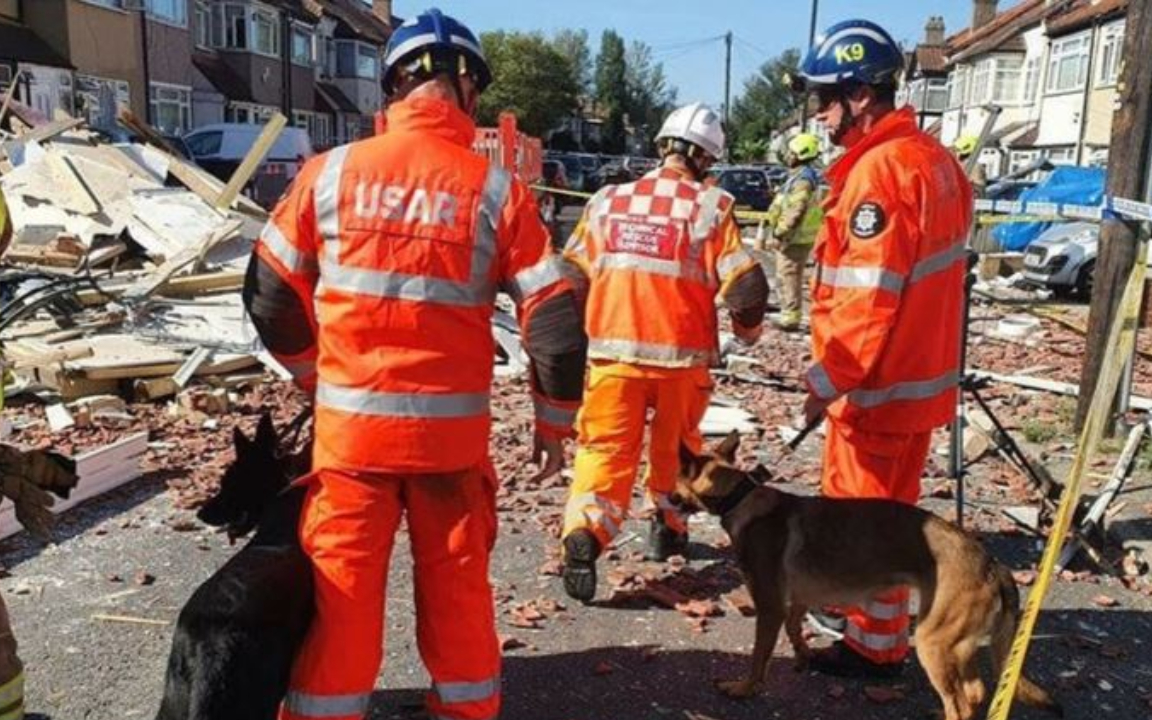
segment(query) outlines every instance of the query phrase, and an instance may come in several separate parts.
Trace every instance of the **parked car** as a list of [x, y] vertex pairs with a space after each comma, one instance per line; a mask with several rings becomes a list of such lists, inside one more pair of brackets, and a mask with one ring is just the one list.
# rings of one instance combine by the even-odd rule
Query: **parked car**
[[599, 156], [589, 153], [577, 153], [575, 156], [579, 162], [584, 178], [584, 186], [582, 189], [586, 192], [595, 192], [602, 184], [599, 172], [602, 164]]
[[[535, 194], [541, 218], [551, 231], [554, 239], [556, 240], [558, 216], [562, 208], [567, 201], [564, 195], [536, 189]], [[564, 164], [558, 160], [547, 159], [542, 162], [542, 175], [541, 184], [548, 187], [564, 190], [568, 188]]]
[[1025, 249], [1022, 275], [1027, 284], [1054, 291], [1058, 295], [1067, 296], [1078, 294], [1082, 297], [1090, 297], [1096, 261], [1100, 224], [1090, 222], [1069, 222], [1055, 225], [1044, 232]]
[[564, 166], [566, 179], [571, 190], [583, 192], [586, 191], [585, 184], [585, 174], [580, 160], [575, 155], [569, 154], [561, 154], [554, 157]]
[[766, 169], [747, 166], [716, 166], [709, 171], [709, 175], [714, 178], [720, 187], [734, 196], [736, 201], [736, 211], [767, 211], [773, 198], [773, 186]]
[[[222, 123], [203, 126], [184, 136], [184, 140], [197, 163], [219, 179], [227, 182], [254, 144], [264, 126], [257, 124]], [[271, 207], [282, 194], [308, 159], [314, 155], [307, 132], [302, 128], [286, 127], [276, 139], [247, 188], [253, 200], [264, 207]]]

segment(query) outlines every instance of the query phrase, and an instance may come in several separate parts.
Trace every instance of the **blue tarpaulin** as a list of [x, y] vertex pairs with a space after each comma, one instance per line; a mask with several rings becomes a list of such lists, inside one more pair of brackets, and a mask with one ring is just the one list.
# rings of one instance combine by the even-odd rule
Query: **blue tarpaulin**
[[[1044, 202], [1096, 206], [1103, 203], [1106, 173], [1103, 168], [1057, 167], [1043, 183], [1021, 193], [1019, 200], [1026, 202]], [[1033, 223], [1009, 223], [1001, 225], [993, 231], [993, 236], [1003, 250], [1019, 252], [1051, 226], [1052, 222]]]

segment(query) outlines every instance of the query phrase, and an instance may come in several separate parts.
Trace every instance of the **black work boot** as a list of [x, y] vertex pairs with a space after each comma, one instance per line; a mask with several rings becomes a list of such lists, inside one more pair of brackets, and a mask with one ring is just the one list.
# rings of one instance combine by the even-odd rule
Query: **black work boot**
[[592, 532], [586, 529], [577, 529], [563, 539], [564, 561], [562, 576], [565, 591], [570, 597], [583, 603], [589, 603], [595, 595], [597, 580], [595, 563], [600, 553], [599, 542]]
[[841, 641], [837, 641], [829, 648], [815, 651], [808, 662], [808, 668], [819, 673], [840, 678], [861, 679], [877, 681], [894, 680], [902, 675], [905, 662], [889, 663], [876, 663], [860, 654]]
[[677, 532], [667, 525], [664, 519], [663, 513], [658, 511], [652, 518], [649, 526], [648, 547], [645, 558], [652, 561], [662, 562], [675, 555], [679, 555], [686, 558], [688, 549], [688, 532]]

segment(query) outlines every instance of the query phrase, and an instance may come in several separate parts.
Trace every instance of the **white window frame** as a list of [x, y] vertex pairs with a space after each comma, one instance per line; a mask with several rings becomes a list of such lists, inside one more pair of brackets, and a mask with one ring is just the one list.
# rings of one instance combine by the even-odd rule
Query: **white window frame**
[[983, 105], [991, 99], [992, 84], [995, 75], [996, 59], [989, 57], [980, 60], [973, 66], [967, 91], [967, 105]]
[[1054, 147], [1045, 149], [1044, 156], [1055, 165], [1076, 165], [1076, 149], [1075, 145], [1062, 146]]
[[[1091, 31], [1086, 31], [1079, 34], [1053, 40], [1050, 45], [1047, 69], [1046, 94], [1052, 95], [1077, 92], [1086, 89], [1088, 67], [1090, 63]], [[1074, 84], [1065, 85], [1060, 84], [1064, 63], [1077, 62]]]
[[[182, 135], [191, 130], [192, 122], [192, 91], [191, 87], [158, 82], [151, 82], [149, 89], [149, 102], [153, 123], [163, 131], [172, 134]], [[160, 104], [169, 105], [175, 105], [180, 118], [178, 128], [173, 129], [160, 126], [159, 119]]]
[[[294, 23], [291, 28], [290, 61], [295, 65], [303, 67], [314, 67], [316, 63], [316, 52], [315, 33], [313, 29], [307, 26]], [[304, 36], [307, 41], [308, 51], [308, 56], [305, 60], [301, 61], [296, 54], [296, 40], [298, 36]]]
[[[943, 78], [934, 77], [925, 79], [927, 89], [923, 96], [924, 110], [928, 112], [941, 113], [947, 109], [947, 80]], [[934, 96], [936, 99], [935, 103], [933, 100]]]
[[[268, 57], [280, 58], [281, 52], [281, 29], [278, 14], [275, 10], [252, 7], [249, 12], [249, 27], [251, 52]], [[270, 39], [271, 39], [270, 48], [266, 49], [259, 47], [259, 33], [261, 24], [265, 24], [271, 32]]]
[[331, 116], [325, 113], [315, 113], [312, 117], [313, 125], [310, 132], [314, 149], [326, 149], [332, 147], [333, 141], [332, 135]]
[[1126, 20], [1122, 20], [1103, 27], [1100, 31], [1101, 35], [1099, 43], [1100, 47], [1095, 83], [1096, 87], [1107, 87], [1117, 85], [1120, 69], [1123, 63], [1123, 52], [1126, 24]]
[[81, 0], [87, 4], [109, 9], [123, 11], [123, 0]]
[[1035, 102], [1040, 85], [1042, 66], [1040, 56], [1029, 56], [1025, 60], [1021, 70], [1020, 105], [1029, 105]]
[[[380, 74], [380, 53], [377, 47], [368, 43], [355, 40], [335, 40], [335, 48], [337, 60], [335, 64], [336, 77], [378, 81]], [[340, 73], [338, 57], [342, 46], [351, 46], [353, 51], [353, 70], [351, 74]], [[366, 75], [361, 73], [361, 61], [368, 54], [373, 58], [373, 75]]]
[[1014, 150], [1010, 152], [1009, 161], [1009, 175], [1037, 162], [1041, 156], [1040, 150]]
[[948, 96], [947, 109], [951, 110], [961, 108], [966, 105], [969, 88], [969, 66], [958, 66], [949, 74], [948, 81]]
[[[264, 124], [278, 111], [277, 107], [244, 102], [233, 102], [229, 101], [225, 109], [226, 122], [235, 122], [253, 124]], [[244, 119], [239, 119], [242, 113]]]
[[1023, 81], [1023, 71], [1026, 59], [1021, 55], [1003, 55], [996, 58], [992, 76], [990, 94], [991, 102], [1001, 105], [1016, 104], [1020, 102], [1020, 85]]
[[[149, 19], [164, 24], [180, 28], [188, 28], [188, 17], [187, 0], [145, 0], [145, 8]], [[161, 1], [169, 5], [173, 14], [169, 14], [167, 10], [162, 11], [157, 8]]]
[[212, 47], [211, 33], [213, 24], [211, 8], [206, 0], [196, 0], [195, 4], [193, 21], [194, 25], [192, 29], [194, 44], [196, 48], [208, 49]]

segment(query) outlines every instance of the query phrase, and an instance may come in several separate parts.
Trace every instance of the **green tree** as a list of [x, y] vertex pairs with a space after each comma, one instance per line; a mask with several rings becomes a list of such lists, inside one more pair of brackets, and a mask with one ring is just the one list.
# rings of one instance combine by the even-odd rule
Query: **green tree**
[[562, 29], [553, 36], [551, 43], [556, 50], [568, 60], [577, 83], [581, 96], [588, 97], [591, 93], [593, 88], [592, 77], [593, 66], [588, 33], [586, 29]]
[[595, 71], [595, 83], [596, 99], [605, 116], [605, 121], [602, 134], [604, 148], [610, 152], [619, 153], [624, 151], [625, 137], [625, 115], [628, 111], [629, 97], [627, 82], [627, 67], [625, 46], [623, 38], [613, 30], [606, 30], [602, 36]]
[[627, 112], [631, 123], [637, 132], [642, 132], [645, 148], [649, 147], [664, 118], [672, 109], [675, 103], [677, 94], [674, 88], [669, 87], [662, 63], [653, 63], [651, 48], [643, 42], [633, 41], [629, 46], [626, 55], [626, 85], [628, 92]]
[[785, 79], [788, 74], [795, 74], [800, 63], [800, 52], [795, 49], [788, 49], [775, 58], [763, 64], [756, 74], [745, 82], [742, 94], [734, 101], [731, 115], [730, 146], [755, 153], [760, 143], [766, 149], [773, 132], [777, 130], [785, 118], [799, 107], [798, 98], [789, 88]]
[[493, 72], [493, 83], [481, 98], [478, 116], [480, 124], [488, 126], [495, 125], [501, 112], [510, 111], [516, 114], [519, 126], [524, 132], [541, 137], [557, 127], [578, 108], [579, 84], [570, 61], [539, 33], [527, 33], [497, 31], [481, 34], [481, 46]]

